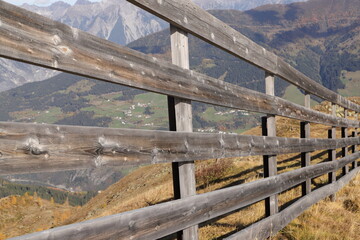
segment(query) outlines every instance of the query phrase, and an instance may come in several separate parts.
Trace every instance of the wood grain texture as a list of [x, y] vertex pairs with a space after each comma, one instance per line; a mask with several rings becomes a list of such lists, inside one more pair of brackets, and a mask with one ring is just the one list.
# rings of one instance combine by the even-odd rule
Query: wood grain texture
[[[347, 155], [348, 146], [360, 145], [360, 137], [340, 139], [295, 139], [275, 137], [273, 124], [267, 128], [268, 137], [191, 133], [191, 100], [269, 114], [269, 124], [278, 115], [305, 121], [338, 126], [344, 129], [360, 126], [359, 122], [323, 114], [276, 97], [249, 90], [185, 69], [188, 64], [188, 55], [176, 54], [172, 57], [174, 65], [120, 46], [30, 12], [0, 1], [0, 56], [49, 68], [159, 93], [174, 97], [175, 126], [179, 132], [135, 130], [6, 123], [0, 123], [0, 174], [7, 174], [65, 170], [104, 166], [152, 164], [163, 162], [177, 162], [179, 171], [180, 186], [193, 182], [194, 164], [188, 161], [255, 155], [266, 155], [271, 157], [278, 154], [313, 151], [323, 149], [345, 147], [346, 155], [342, 159], [303, 168], [274, 176], [272, 167], [268, 178], [204, 194], [191, 196], [194, 192], [194, 184], [182, 193], [186, 198], [128, 212], [19, 237], [14, 239], [117, 239], [122, 238], [151, 239], [160, 238], [276, 195], [309, 179], [344, 168], [360, 158], [360, 152]], [[128, 0], [144, 7], [149, 4], [148, 10], [159, 15], [174, 25], [199, 37], [271, 73], [278, 76], [311, 93], [349, 109], [360, 111], [360, 107], [317, 83], [296, 70], [277, 56], [256, 44], [209, 14], [195, 6], [191, 1], [149, 0]], [[334, 193], [358, 172], [356, 168], [339, 180], [308, 195], [280, 213], [274, 215], [250, 227], [256, 229], [258, 236], [264, 238], [283, 227], [293, 218], [320, 199]], [[194, 238], [194, 231], [188, 231], [188, 239]], [[176, 41], [177, 47], [183, 48], [182, 41]]]
[[[355, 136], [357, 137], [359, 134], [359, 129], [357, 128], [355, 128]], [[357, 111], [355, 114], [355, 120], [359, 120], [359, 114]], [[358, 146], [354, 146], [354, 150], [356, 151], [360, 151], [358, 149]]]
[[[335, 161], [336, 159], [336, 149], [329, 149], [328, 152], [328, 160], [331, 161]], [[336, 139], [336, 127], [332, 126], [331, 129], [328, 130], [328, 138], [331, 139]], [[332, 183], [336, 181], [336, 173], [335, 171], [329, 173], [328, 176], [329, 183]], [[336, 116], [337, 109], [337, 105], [333, 103], [331, 105], [331, 112], [332, 116]], [[330, 195], [330, 200], [334, 202], [336, 199], [336, 195], [335, 193]]]
[[287, 63], [279, 57], [257, 44], [223, 22], [207, 12], [192, 2], [187, 0], [127, 0], [138, 6], [159, 17], [183, 30], [196, 36], [211, 44], [216, 46], [269, 72], [274, 74], [303, 89], [310, 93], [349, 109], [360, 112], [360, 106], [335, 93], [301, 73]]
[[220, 134], [194, 133], [124, 129], [118, 129], [38, 124], [12, 123], [0, 122], [0, 174], [10, 174], [32, 172], [54, 171], [94, 167], [105, 165], [130, 165], [151, 164], [167, 162], [176, 162], [256, 155], [269, 155], [312, 151], [331, 148], [335, 149], [343, 146], [360, 145], [360, 137], [334, 140], [328, 139], [304, 139]]
[[[348, 128], [346, 127], [342, 127], [341, 130], [341, 137], [344, 138], [348, 138]], [[346, 146], [342, 148], [342, 156], [345, 157], [349, 154], [348, 153], [349, 148], [350, 147]], [[349, 171], [349, 166], [344, 166], [343, 171], [343, 173], [344, 175], [348, 173]], [[346, 109], [344, 109], [344, 118], [347, 118], [348, 116], [348, 110]]]
[[[189, 227], [225, 214], [257, 202], [265, 198], [283, 191], [299, 184], [308, 178], [313, 178], [325, 174], [330, 171], [338, 169], [354, 160], [360, 158], [360, 153], [356, 153], [337, 161], [323, 163], [291, 171], [267, 178], [227, 188], [193, 196], [127, 212], [61, 227], [50, 229], [45, 231], [22, 236], [14, 239], [40, 240], [51, 239], [65, 239], [69, 240], [76, 239], [155, 239], [163, 237]], [[355, 171], [353, 171], [342, 179], [350, 178]], [[306, 196], [306, 199], [312, 199], [312, 193]], [[335, 184], [330, 187], [333, 192]], [[341, 179], [338, 184], [342, 186]], [[241, 238], [244, 239], [255, 239], [253, 238]], [[318, 196], [317, 192], [313, 193]]]
[[4, 2], [0, 4], [0, 56], [45, 67], [105, 81], [181, 98], [227, 107], [288, 117], [300, 120], [341, 127], [360, 127], [360, 122], [336, 117], [308, 109], [280, 98], [264, 94], [221, 81], [189, 70], [184, 69], [169, 63], [115, 44], [70, 27]]
[[[354, 146], [351, 146], [351, 153], [355, 153], [356, 151], [356, 145], [352, 145]], [[357, 161], [355, 161], [352, 163], [352, 167], [353, 169], [357, 167]], [[353, 130], [352, 135], [353, 138], [356, 137], [356, 131], [354, 131]]]
[[[268, 177], [273, 176], [277, 174], [277, 159], [275, 155], [264, 155], [263, 158], [264, 173], [264, 177]], [[264, 119], [265, 122], [262, 127], [267, 129], [263, 129], [263, 135], [266, 136], [276, 137], [276, 119], [274, 115], [267, 115]], [[265, 215], [270, 216], [275, 214], [279, 211], [278, 202], [278, 198], [277, 194], [265, 199]], [[275, 94], [275, 79], [274, 75], [268, 72], [265, 72], [265, 91], [267, 95], [274, 96]]]
[[[300, 125], [300, 137], [303, 138], [309, 138], [311, 137], [310, 132], [310, 123], [308, 122], [301, 122]], [[301, 167], [311, 166], [311, 156], [310, 152], [302, 152], [301, 155]], [[303, 196], [306, 195], [311, 192], [311, 179], [307, 179], [302, 185], [302, 194]], [[310, 101], [311, 103], [311, 99], [310, 94], [306, 93], [304, 99], [304, 106], [307, 108], [311, 108]]]
[[[184, 198], [190, 196], [196, 195], [195, 165], [193, 161], [191, 162], [185, 162], [174, 164], [172, 164], [174, 186], [178, 186], [178, 188], [174, 188], [174, 198]], [[192, 108], [191, 101], [185, 99], [175, 98], [168, 103], [169, 108], [173, 108], [174, 116], [169, 116], [169, 121], [175, 121], [169, 125], [171, 126], [176, 126], [176, 131], [183, 132], [193, 132], [192, 119]], [[187, 33], [171, 25], [170, 30], [171, 51], [172, 55], [172, 63], [185, 69], [189, 69], [189, 49]], [[196, 225], [183, 230], [182, 232], [178, 232], [177, 235], [178, 240], [198, 240], [198, 226]]]
[[329, 196], [334, 194], [342, 188], [358, 174], [360, 168], [355, 168], [351, 172], [332, 184], [327, 185], [316, 190], [303, 197], [292, 204], [279, 213], [277, 214], [262, 220], [248, 227], [229, 237], [225, 238], [227, 240], [236, 240], [253, 239], [262, 240], [274, 235], [302, 213], [314, 204], [324, 199]]

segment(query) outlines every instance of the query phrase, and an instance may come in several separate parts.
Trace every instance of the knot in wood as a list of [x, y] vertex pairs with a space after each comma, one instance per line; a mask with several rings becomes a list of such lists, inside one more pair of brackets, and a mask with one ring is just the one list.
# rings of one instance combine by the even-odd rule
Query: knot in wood
[[61, 39], [58, 35], [54, 35], [52, 38], [52, 40], [54, 44], [55, 45], [56, 45], [60, 44], [62, 40]]
[[29, 138], [25, 143], [25, 146], [21, 149], [24, 150], [26, 154], [35, 155], [51, 155], [47, 152], [49, 151], [43, 150], [43, 149], [38, 140], [38, 139], [33, 138]]

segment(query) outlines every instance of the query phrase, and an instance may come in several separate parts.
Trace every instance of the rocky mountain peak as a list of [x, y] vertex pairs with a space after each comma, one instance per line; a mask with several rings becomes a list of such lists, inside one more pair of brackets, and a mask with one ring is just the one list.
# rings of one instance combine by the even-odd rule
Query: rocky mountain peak
[[63, 7], [61, 8], [66, 7], [68, 7], [66, 8], [71, 7], [71, 5], [62, 1], [56, 1], [58, 2], [54, 2], [54, 3], [50, 5], [50, 9], [52, 6], [53, 8], [58, 7]]
[[76, 5], [88, 5], [93, 3], [87, 0], [77, 0], [75, 4]]

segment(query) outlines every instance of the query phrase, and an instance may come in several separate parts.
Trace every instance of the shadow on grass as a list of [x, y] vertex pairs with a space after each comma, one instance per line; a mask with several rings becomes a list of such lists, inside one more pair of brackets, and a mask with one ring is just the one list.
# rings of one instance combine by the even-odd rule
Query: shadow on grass
[[[263, 165], [262, 165], [247, 169], [238, 173], [234, 175], [212, 181], [209, 184], [209, 185], [222, 182], [243, 177], [248, 174], [253, 172], [257, 172], [258, 177], [263, 177]], [[283, 169], [289, 168], [300, 167], [301, 165], [301, 154], [298, 154], [294, 156], [283, 160], [278, 162], [278, 164], [282, 164], [292, 162], [296, 160], [298, 160], [298, 161], [290, 165], [285, 166], [281, 167], [278, 167], [278, 171], [285, 170]], [[245, 182], [247, 178], [243, 178], [243, 179], [238, 180], [227, 185], [221, 188], [225, 188], [233, 186], [244, 183]], [[329, 152], [326, 150], [312, 156], [311, 159], [313, 161], [326, 155]], [[198, 185], [197, 190], [201, 190], [205, 189], [208, 185], [204, 184], [203, 184], [199, 186]], [[320, 162], [325, 162], [329, 160], [327, 158], [323, 160]], [[337, 157], [341, 156], [341, 153], [337, 153]]]

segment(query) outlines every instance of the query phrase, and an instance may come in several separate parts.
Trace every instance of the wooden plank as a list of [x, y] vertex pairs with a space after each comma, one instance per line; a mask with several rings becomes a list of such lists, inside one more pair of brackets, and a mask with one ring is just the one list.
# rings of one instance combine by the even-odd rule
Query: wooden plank
[[[196, 195], [195, 168], [195, 163], [193, 162], [177, 162], [172, 164], [173, 174], [174, 198], [177, 199], [186, 197]], [[191, 101], [189, 100], [178, 98], [169, 99], [168, 106], [173, 109], [168, 111], [175, 114], [172, 116], [169, 114], [170, 127], [174, 126], [176, 127], [175, 131], [184, 132], [193, 132], [192, 121], [192, 110]], [[170, 27], [171, 37], [171, 43], [172, 63], [185, 69], [189, 69], [189, 55], [188, 38], [187, 33], [171, 25]], [[185, 240], [194, 240], [198, 239], [198, 226], [196, 225], [183, 230], [183, 231], [177, 233], [177, 238]]]
[[119, 129], [39, 124], [13, 123], [0, 122], [0, 175], [9, 174], [65, 170], [82, 168], [97, 167], [105, 165], [110, 166], [137, 166], [141, 164], [153, 164], [157, 163], [189, 161], [255, 155], [268, 155], [281, 154], [320, 150], [331, 148], [340, 148], [347, 145], [360, 145], [360, 137], [334, 140], [326, 139], [303, 139], [222, 134], [173, 132], [163, 131], [155, 131], [128, 129]]
[[[356, 145], [352, 145], [351, 148], [351, 152], [354, 153], [356, 152]], [[352, 163], [352, 167], [353, 169], [357, 167], [357, 161], [355, 161]], [[353, 131], [352, 134], [352, 138], [355, 138], [356, 136], [356, 131]]]
[[[300, 137], [303, 138], [310, 138], [310, 123], [308, 122], [301, 122], [300, 125]], [[302, 152], [301, 155], [301, 167], [303, 167], [310, 166], [311, 162], [311, 156], [310, 152]], [[302, 185], [302, 194], [303, 196], [309, 194], [311, 191], [311, 179], [307, 179]], [[305, 94], [304, 105], [305, 107], [310, 109], [311, 108], [310, 103], [311, 98], [309, 93], [307, 93]]]
[[[342, 127], [341, 130], [341, 137], [344, 138], [348, 138], [348, 128], [346, 127]], [[345, 157], [348, 155], [348, 146], [346, 146], [342, 148], [342, 156]], [[344, 166], [343, 171], [343, 173], [344, 175], [348, 173], [349, 171], [349, 166]], [[348, 109], [345, 108], [344, 111], [344, 118], [346, 119], [348, 116]]]
[[[277, 175], [277, 164], [276, 155], [263, 155], [264, 176], [265, 178]], [[276, 137], [276, 122], [275, 115], [268, 115], [264, 118], [263, 131], [263, 136], [267, 136]], [[275, 215], [278, 211], [278, 198], [277, 194], [265, 199], [265, 212], [266, 216]], [[275, 78], [271, 73], [265, 72], [265, 90], [267, 95], [274, 96], [275, 94]]]
[[[336, 159], [336, 149], [333, 148], [328, 150], [328, 157], [329, 161], [335, 161]], [[334, 183], [336, 180], [336, 171], [335, 171], [328, 173], [328, 182], [330, 183]], [[332, 127], [328, 132], [328, 138], [331, 139], [336, 139], [336, 127]], [[336, 116], [336, 110], [337, 108], [336, 104], [331, 104], [332, 111], [332, 115], [335, 116]], [[337, 195], [333, 194], [331, 195], [330, 196], [330, 200], [334, 202], [336, 200], [336, 196]]]
[[[47, 239], [114, 239], [112, 238], [120, 239], [124, 238], [129, 239], [157, 239], [186, 228], [217, 217], [249, 205], [257, 202], [265, 198], [297, 185], [309, 178], [315, 177], [337, 169], [360, 157], [360, 153], [356, 153], [337, 161], [322, 163], [284, 173], [264, 179], [227, 188], [193, 196], [123, 213], [87, 221], [66, 226], [59, 227], [40, 232], [22, 236], [14, 239], [40, 240]], [[312, 194], [319, 195], [315, 192], [306, 196], [306, 198], [312, 198]], [[353, 176], [353, 172], [345, 176], [344, 179]], [[254, 239], [252, 238], [242, 238], [245, 239]]]
[[268, 217], [236, 233], [229, 237], [224, 239], [229, 240], [257, 239], [258, 240], [266, 239], [271, 236], [276, 235], [278, 231], [279, 231], [310, 207], [321, 200], [322, 200], [329, 196], [334, 194], [342, 188], [352, 180], [358, 174], [360, 169], [356, 168], [336, 182], [333, 183], [320, 188], [298, 200], [294, 203], [279, 213], [270, 217]]
[[165, 20], [181, 29], [198, 37], [209, 43], [222, 49], [261, 68], [286, 80], [310, 93], [349, 109], [360, 111], [360, 106], [331, 91], [320, 84], [312, 80], [301, 73], [284, 61], [279, 57], [260, 46], [223, 22], [213, 16], [190, 1], [186, 0], [179, 0], [175, 1], [171, 0], [127, 0], [130, 2]]
[[7, 58], [96, 79], [129, 86], [180, 98], [193, 100], [221, 106], [288, 117], [300, 120], [336, 126], [360, 127], [360, 122], [341, 118], [335, 118], [323, 113], [311, 110], [277, 97], [267, 95], [218, 80], [174, 65], [118, 45], [91, 35], [79, 30], [51, 20], [7, 3], [1, 1], [0, 10], [1, 21], [0, 32], [0, 57]]
[[[359, 129], [357, 128], [355, 128], [355, 137], [358, 137], [359, 135]], [[354, 145], [354, 152], [359, 151], [359, 147], [358, 145]], [[359, 120], [359, 112], [356, 112], [355, 116], [355, 120]], [[354, 163], [355, 167], [359, 166], [358, 165], [358, 163], [356, 160]]]

